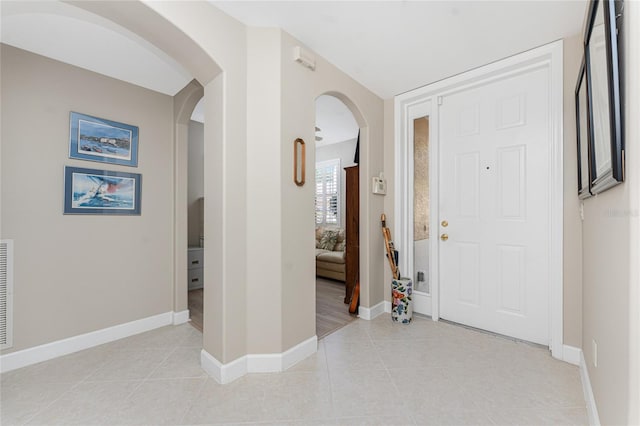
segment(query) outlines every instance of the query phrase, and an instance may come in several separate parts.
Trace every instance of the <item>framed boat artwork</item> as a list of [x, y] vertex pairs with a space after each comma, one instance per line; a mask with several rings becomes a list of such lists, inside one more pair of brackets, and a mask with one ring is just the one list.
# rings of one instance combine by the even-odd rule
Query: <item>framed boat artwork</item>
[[69, 158], [137, 167], [138, 162], [138, 137], [139, 131], [138, 127], [130, 125], [75, 112], [70, 112], [70, 147]]

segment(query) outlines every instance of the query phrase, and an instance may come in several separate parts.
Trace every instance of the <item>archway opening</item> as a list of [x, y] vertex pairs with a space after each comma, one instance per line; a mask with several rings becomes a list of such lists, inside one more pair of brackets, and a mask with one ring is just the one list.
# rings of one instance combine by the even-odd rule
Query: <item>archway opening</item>
[[349, 314], [349, 305], [354, 297], [359, 297], [355, 292], [359, 274], [359, 125], [349, 107], [338, 97], [325, 93], [316, 99], [315, 174], [315, 254], [316, 276], [316, 334], [320, 339], [354, 320], [357, 315]]

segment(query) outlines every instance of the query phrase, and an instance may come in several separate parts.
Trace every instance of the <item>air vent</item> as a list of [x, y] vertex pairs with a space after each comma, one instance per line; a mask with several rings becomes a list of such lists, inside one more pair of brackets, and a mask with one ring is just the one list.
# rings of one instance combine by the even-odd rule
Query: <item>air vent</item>
[[13, 276], [13, 240], [0, 240], [0, 349], [10, 348], [13, 343]]

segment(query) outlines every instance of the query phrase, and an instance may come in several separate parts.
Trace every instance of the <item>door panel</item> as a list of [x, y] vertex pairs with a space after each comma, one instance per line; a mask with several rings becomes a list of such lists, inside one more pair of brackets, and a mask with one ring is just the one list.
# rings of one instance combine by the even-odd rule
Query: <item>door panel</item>
[[440, 227], [438, 235], [447, 232], [448, 241], [440, 241], [440, 314], [442, 318], [545, 345], [549, 343], [548, 319], [549, 267], [546, 254], [549, 246], [549, 177], [548, 162], [551, 131], [549, 122], [548, 69], [538, 69], [443, 97], [439, 112], [440, 162], [440, 220], [448, 220], [448, 228]]

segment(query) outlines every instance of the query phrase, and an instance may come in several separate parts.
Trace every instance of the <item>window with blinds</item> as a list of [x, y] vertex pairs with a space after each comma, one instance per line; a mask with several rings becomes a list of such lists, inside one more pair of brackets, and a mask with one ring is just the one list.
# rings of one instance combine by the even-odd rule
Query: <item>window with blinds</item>
[[315, 217], [316, 225], [320, 226], [325, 225], [338, 225], [340, 222], [339, 212], [340, 196], [340, 159], [330, 160], [316, 163], [316, 184], [315, 207]]

